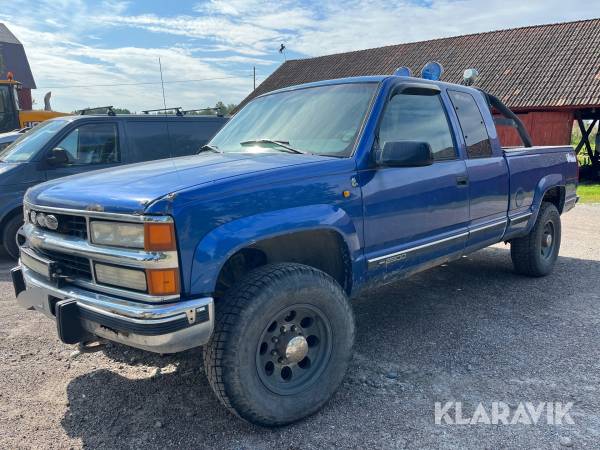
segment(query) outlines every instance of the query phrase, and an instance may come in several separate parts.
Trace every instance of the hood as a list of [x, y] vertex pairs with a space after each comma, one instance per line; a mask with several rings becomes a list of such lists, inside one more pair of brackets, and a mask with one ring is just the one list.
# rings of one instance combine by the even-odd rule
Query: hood
[[26, 200], [35, 205], [76, 209], [100, 208], [107, 212], [141, 213], [149, 203], [170, 193], [232, 177], [276, 169], [293, 165], [308, 164], [332, 159], [320, 156], [279, 153], [258, 154], [225, 154], [203, 153], [198, 155], [135, 164], [80, 174], [41, 184], [30, 189], [26, 196]]
[[5, 143], [11, 143], [16, 140], [16, 139], [22, 135], [21, 133], [15, 131], [11, 131], [13, 132], [0, 133], [0, 144]]

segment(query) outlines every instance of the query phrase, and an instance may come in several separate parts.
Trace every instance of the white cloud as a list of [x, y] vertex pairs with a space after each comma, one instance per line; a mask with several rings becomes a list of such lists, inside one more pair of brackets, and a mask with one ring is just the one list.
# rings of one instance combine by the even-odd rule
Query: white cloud
[[[260, 0], [212, 0], [198, 3], [185, 14], [159, 16], [143, 3], [136, 5], [142, 13], [130, 14], [130, 3], [110, 0], [101, 1], [69, 0], [13, 0], [3, 4], [0, 16], [24, 44], [39, 87], [121, 84], [159, 80], [157, 57], [162, 59], [165, 81], [193, 79], [205, 81], [166, 84], [166, 93], [170, 104], [192, 108], [213, 104], [218, 100], [237, 102], [250, 92], [252, 85], [251, 66], [258, 66], [261, 80], [283, 60], [277, 52], [280, 43], [286, 42], [289, 57], [305, 57], [440, 37], [528, 25], [596, 17], [600, 15], [600, 2], [588, 2], [584, 7], [576, 0], [405, 0], [397, 1], [375, 0], [322, 1]], [[86, 106], [109, 103], [137, 110], [162, 106], [160, 84], [137, 86], [78, 87], [53, 90], [53, 102], [56, 109], [70, 110]], [[34, 93], [39, 102], [45, 91], [41, 89]], [[139, 37], [136, 41], [128, 40], [133, 31]], [[146, 44], [139, 39], [140, 34], [148, 37]]]

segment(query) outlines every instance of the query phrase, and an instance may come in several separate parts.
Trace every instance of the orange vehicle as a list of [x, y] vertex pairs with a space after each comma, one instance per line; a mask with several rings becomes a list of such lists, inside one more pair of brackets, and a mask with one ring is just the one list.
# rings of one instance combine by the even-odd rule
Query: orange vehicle
[[9, 72], [6, 80], [0, 80], [0, 133], [26, 127], [30, 127], [54, 117], [69, 115], [66, 113], [58, 112], [50, 110], [49, 101], [46, 101], [45, 110], [21, 110], [19, 105], [18, 94], [18, 90], [21, 89], [21, 83], [13, 79], [13, 75]]

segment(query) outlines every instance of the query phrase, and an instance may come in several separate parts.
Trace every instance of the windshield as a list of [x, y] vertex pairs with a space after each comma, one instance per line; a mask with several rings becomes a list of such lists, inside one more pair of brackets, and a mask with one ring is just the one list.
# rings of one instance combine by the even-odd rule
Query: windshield
[[0, 152], [0, 161], [13, 163], [29, 161], [68, 121], [66, 120], [50, 120], [39, 124], [27, 132], [22, 135], [10, 145]]
[[250, 153], [277, 152], [296, 153], [312, 153], [321, 155], [343, 157], [351, 154], [362, 123], [378, 85], [374, 83], [350, 83], [344, 84], [319, 86], [271, 94], [255, 99], [240, 111], [213, 139], [209, 145], [221, 152], [232, 153], [246, 152]]

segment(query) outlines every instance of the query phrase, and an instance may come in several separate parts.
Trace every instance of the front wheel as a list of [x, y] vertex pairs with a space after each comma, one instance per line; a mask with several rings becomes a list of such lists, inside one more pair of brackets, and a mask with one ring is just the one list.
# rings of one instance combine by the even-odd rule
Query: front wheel
[[23, 224], [23, 220], [21, 215], [17, 215], [12, 218], [5, 224], [4, 229], [2, 233], [3, 244], [4, 248], [10, 257], [14, 259], [18, 259], [19, 255], [19, 250], [16, 239], [17, 233], [19, 229]]
[[355, 332], [354, 317], [347, 297], [339, 285], [328, 275], [314, 268], [298, 264], [283, 263], [264, 266], [252, 271], [217, 304], [215, 331], [204, 352], [204, 361], [207, 377], [219, 400], [231, 411], [247, 421], [266, 426], [284, 425], [313, 414], [323, 406], [341, 384], [351, 358]]
[[528, 235], [511, 241], [511, 257], [516, 271], [522, 274], [535, 277], [539, 277], [547, 275], [552, 271], [558, 256], [561, 240], [561, 224], [559, 212], [554, 204], [545, 202], [541, 205], [536, 222], [532, 230]]

